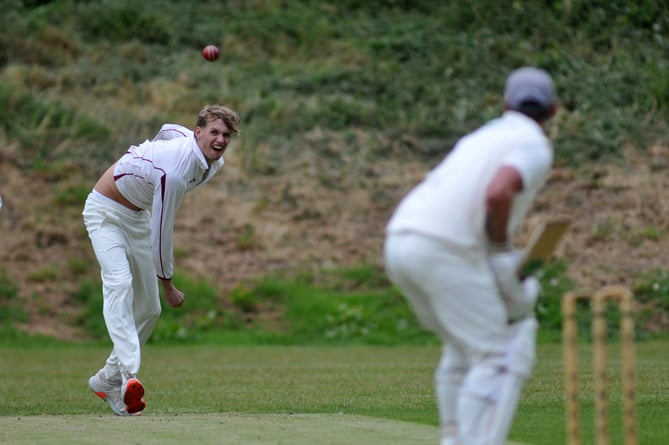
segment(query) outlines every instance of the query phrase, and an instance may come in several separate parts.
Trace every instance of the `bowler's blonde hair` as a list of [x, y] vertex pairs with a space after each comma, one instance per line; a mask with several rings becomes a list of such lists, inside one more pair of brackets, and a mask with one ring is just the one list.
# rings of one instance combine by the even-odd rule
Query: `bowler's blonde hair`
[[225, 106], [216, 104], [214, 105], [207, 105], [199, 112], [196, 125], [197, 127], [204, 128], [211, 120], [221, 119], [232, 133], [236, 134], [240, 134], [240, 120], [236, 112]]

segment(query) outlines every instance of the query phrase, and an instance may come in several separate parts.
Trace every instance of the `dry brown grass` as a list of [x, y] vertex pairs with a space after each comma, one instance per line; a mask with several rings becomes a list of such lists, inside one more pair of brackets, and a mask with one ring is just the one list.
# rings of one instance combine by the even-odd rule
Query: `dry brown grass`
[[[342, 157], [345, 168], [322, 169], [326, 160], [307, 149], [282, 175], [252, 176], [243, 169], [241, 157], [232, 146], [223, 172], [208, 185], [186, 197], [177, 219], [175, 244], [178, 249], [177, 272], [212, 280], [223, 295], [242, 280], [279, 269], [314, 268], [370, 262], [381, 264], [381, 248], [384, 226], [397, 201], [428, 169], [424, 163], [387, 158], [369, 171], [355, 171], [355, 153], [347, 153], [345, 147], [333, 142], [331, 149]], [[668, 148], [660, 145], [649, 148], [647, 158], [631, 157], [622, 165], [605, 164], [580, 172], [567, 168], [556, 168], [517, 240], [521, 244], [532, 226], [545, 217], [568, 214], [575, 222], [558, 250], [558, 256], [566, 262], [568, 275], [578, 286], [593, 288], [608, 284], [633, 285], [639, 275], [665, 266], [669, 257], [669, 202], [664, 198], [669, 182], [665, 168]], [[0, 222], [3, 239], [0, 262], [20, 288], [20, 295], [31, 315], [29, 330], [69, 338], [80, 334], [69, 322], [76, 309], [68, 296], [77, 289], [82, 278], [97, 276], [97, 266], [80, 217], [81, 206], [60, 207], [54, 204], [53, 190], [58, 185], [45, 178], [27, 175], [9, 163], [0, 165], [5, 204]], [[85, 259], [89, 265], [84, 272], [70, 265], [74, 259]], [[68, 181], [94, 183], [89, 177], [74, 175]]]

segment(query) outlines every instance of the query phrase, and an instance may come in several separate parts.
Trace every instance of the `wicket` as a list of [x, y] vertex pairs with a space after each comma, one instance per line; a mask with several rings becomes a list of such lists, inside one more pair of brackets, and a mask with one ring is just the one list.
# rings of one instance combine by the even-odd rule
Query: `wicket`
[[607, 347], [607, 331], [606, 312], [607, 302], [611, 301], [618, 304], [621, 319], [620, 325], [623, 413], [624, 445], [637, 445], [635, 408], [634, 363], [634, 344], [633, 295], [629, 289], [619, 286], [607, 286], [592, 294], [569, 292], [563, 295], [561, 303], [563, 316], [562, 325], [567, 437], [567, 445], [581, 445], [578, 375], [578, 339], [576, 309], [576, 302], [580, 299], [590, 300], [592, 313], [593, 361], [593, 381], [595, 396], [594, 402], [595, 410], [595, 444], [600, 445], [610, 445], [608, 402]]

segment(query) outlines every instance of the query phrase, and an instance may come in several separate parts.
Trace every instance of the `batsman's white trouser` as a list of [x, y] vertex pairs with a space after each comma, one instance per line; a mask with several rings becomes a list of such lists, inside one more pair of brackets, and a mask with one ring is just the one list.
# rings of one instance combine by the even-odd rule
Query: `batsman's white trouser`
[[[534, 352], [533, 336], [525, 335], [532, 341], [512, 344], [515, 332], [508, 324], [508, 313], [488, 263], [486, 250], [466, 250], [436, 239], [409, 232], [389, 233], [385, 243], [386, 269], [391, 280], [401, 289], [423, 326], [437, 333], [444, 342], [441, 360], [435, 374], [435, 386], [444, 444], [454, 439], [466, 445], [483, 443], [492, 445], [503, 442], [511, 424], [522, 385], [533, 366]], [[531, 356], [530, 362], [517, 351], [518, 347]], [[526, 369], [521, 373], [517, 372], [518, 368]]]
[[444, 340], [455, 340], [466, 348], [487, 353], [503, 354], [506, 348], [504, 339], [508, 330], [506, 309], [489, 266], [485, 250], [468, 250], [450, 245], [440, 240], [408, 232], [388, 234], [385, 244], [385, 258], [388, 275], [403, 292], [422, 325], [438, 334]]
[[497, 356], [484, 357], [471, 368], [464, 381], [457, 408], [457, 416], [459, 420], [459, 435], [463, 444], [474, 445], [504, 445], [510, 429], [523, 386], [534, 367], [536, 335], [538, 325], [536, 319], [529, 317], [511, 325], [507, 337], [507, 352], [501, 359]]
[[103, 314], [107, 329], [114, 346], [104, 368], [107, 379], [120, 380], [121, 373], [138, 374], [141, 362], [141, 347], [148, 339], [161, 312], [159, 292], [156, 273], [152, 258], [150, 213], [146, 211], [134, 211], [94, 191], [88, 196], [83, 213], [84, 221], [95, 253], [100, 266], [103, 285]]

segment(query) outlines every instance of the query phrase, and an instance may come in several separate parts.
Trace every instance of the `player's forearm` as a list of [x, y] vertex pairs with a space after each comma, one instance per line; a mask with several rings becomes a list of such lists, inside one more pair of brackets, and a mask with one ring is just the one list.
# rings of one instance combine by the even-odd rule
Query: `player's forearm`
[[153, 258], [156, 271], [159, 277], [167, 278], [171, 278], [173, 274], [173, 244], [174, 222], [178, 201], [175, 197], [175, 193], [167, 186], [164, 192], [155, 196], [152, 211], [152, 238]]
[[492, 244], [501, 245], [505, 245], [509, 243], [508, 234], [508, 223], [511, 211], [512, 195], [506, 195], [488, 196], [486, 203], [486, 211], [485, 228], [488, 239]]
[[502, 166], [488, 185], [486, 190], [485, 201], [486, 214], [485, 229], [488, 237], [491, 242], [497, 244], [501, 244], [508, 243], [508, 223], [511, 212], [511, 208], [515, 194], [522, 190], [522, 180], [519, 174], [514, 168], [507, 166]]

